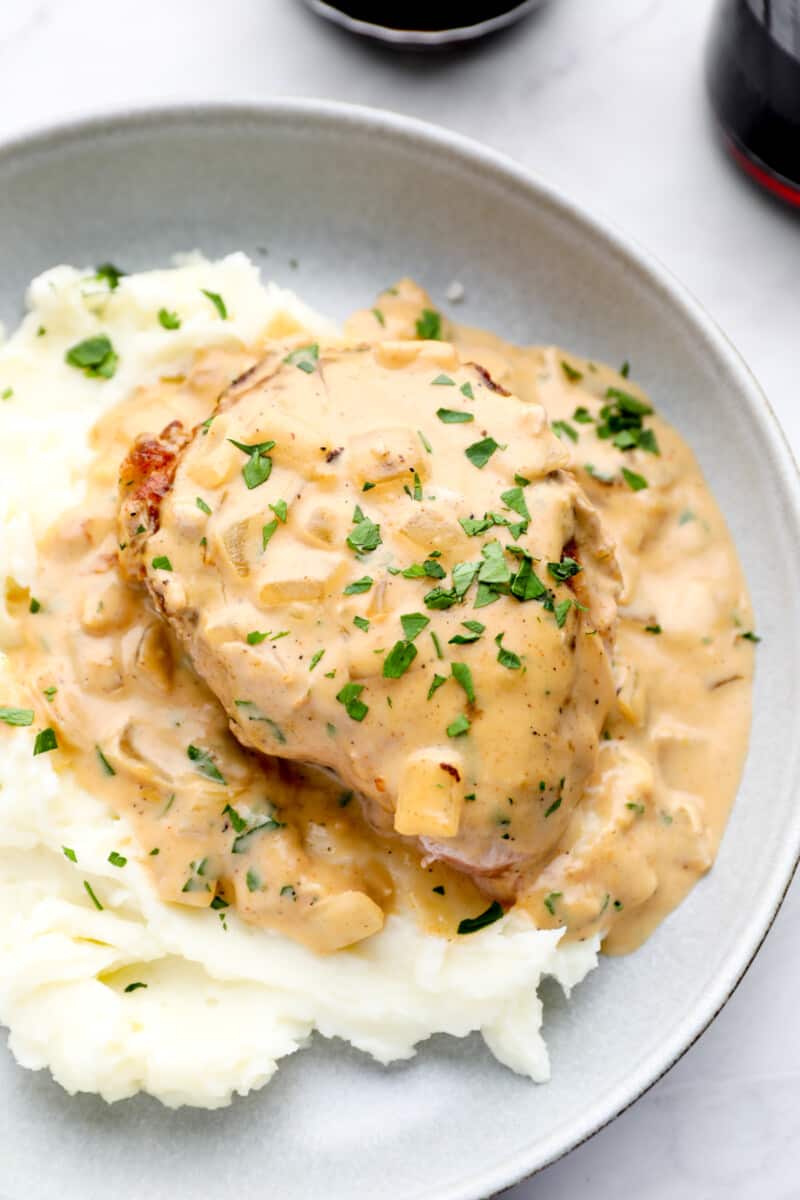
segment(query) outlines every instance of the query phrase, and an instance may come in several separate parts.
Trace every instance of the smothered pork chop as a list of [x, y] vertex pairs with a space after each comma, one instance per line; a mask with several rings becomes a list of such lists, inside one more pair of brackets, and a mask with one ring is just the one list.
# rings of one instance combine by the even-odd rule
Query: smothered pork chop
[[187, 434], [172, 426], [158, 445], [145, 437], [136, 445], [122, 472], [122, 539], [128, 570], [138, 573], [186, 648], [197, 671], [224, 705], [236, 739], [254, 750], [330, 769], [363, 800], [370, 823], [382, 832], [421, 839], [426, 855], [456, 865], [501, 899], [511, 899], [558, 841], [595, 765], [598, 740], [614, 695], [610, 666], [618, 575], [612, 548], [539, 404], [520, 402], [446, 342], [383, 340], [379, 345], [326, 349], [314, 344], [278, 347], [226, 391], [212, 417]]
[[0, 460], [6, 485], [0, 513], [0, 981], [0, 1013], [20, 1062], [48, 1066], [63, 1085], [116, 1098], [145, 1089], [168, 1103], [218, 1104], [263, 1083], [317, 1028], [386, 1061], [407, 1057], [430, 1034], [480, 1031], [495, 1056], [536, 1080], [548, 1077], [538, 982], [551, 975], [568, 991], [595, 965], [600, 944], [612, 954], [636, 948], [713, 862], [746, 752], [754, 635], [746, 585], [728, 532], [691, 451], [622, 368], [618, 371], [553, 347], [516, 347], [485, 331], [452, 325], [408, 279], [345, 322], [343, 333], [237, 256], [139, 275], [54, 269], [31, 286], [31, 314], [1, 350]]

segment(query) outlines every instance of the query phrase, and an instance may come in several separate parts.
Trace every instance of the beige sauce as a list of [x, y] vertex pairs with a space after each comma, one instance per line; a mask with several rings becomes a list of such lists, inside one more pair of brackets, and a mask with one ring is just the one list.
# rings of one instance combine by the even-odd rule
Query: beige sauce
[[[282, 368], [286, 394], [259, 429], [275, 368], [252, 375], [215, 419], [195, 460], [188, 451], [169, 504], [184, 508], [145, 548], [149, 583], [162, 608], [178, 615], [195, 608], [218, 571], [206, 610], [226, 599], [228, 627], [203, 645], [177, 617], [178, 637], [139, 584], [127, 582], [118, 568], [117, 473], [135, 437], [179, 420], [188, 431], [208, 416], [222, 390], [259, 356], [200, 355], [191, 376], [139, 392], [97, 423], [86, 503], [60, 520], [39, 548], [42, 610], [32, 616], [19, 595], [23, 643], [10, 657], [16, 676], [28, 682], [38, 714], [58, 730], [61, 764], [131, 820], [162, 899], [183, 904], [236, 908], [244, 919], [285, 932], [325, 952], [379, 930], [385, 913], [409, 905], [429, 931], [452, 935], [462, 917], [480, 914], [492, 893], [523, 905], [542, 928], [565, 925], [573, 937], [607, 931], [606, 948], [617, 953], [637, 946], [712, 863], [738, 781], [749, 729], [752, 646], [740, 636], [752, 627], [746, 587], [728, 532], [688, 447], [661, 418], [646, 415], [661, 453], [618, 449], [595, 433], [608, 386], [644, 399], [629, 380], [556, 350], [518, 350], [478, 330], [446, 330], [460, 352], [427, 342], [406, 352], [391, 341], [414, 336], [425, 296], [407, 283], [350, 322], [348, 336], [385, 346], [362, 351], [382, 375], [386, 411], [363, 414], [345, 404], [362, 370], [351, 354], [322, 350], [328, 397], [312, 426], [300, 420], [317, 375]], [[584, 570], [571, 581], [547, 580], [556, 600], [574, 598], [561, 627], [540, 603], [518, 604], [506, 596], [485, 608], [428, 609], [421, 598], [439, 579], [406, 578], [387, 569], [436, 558], [448, 574], [459, 560], [481, 560], [480, 546], [507, 529], [453, 539], [453, 515], [513, 514], [497, 498], [522, 473], [533, 521], [516, 539], [543, 566], [575, 546]], [[429, 617], [412, 670], [385, 680], [379, 667], [398, 636], [398, 614], [416, 612]], [[323, 544], [351, 530], [354, 503], [381, 522], [380, 552], [329, 555]], [[274, 437], [274, 470], [262, 489], [241, 485], [242, 456], [226, 437], [248, 444]], [[560, 463], [570, 462], [616, 545], [624, 581], [615, 643], [612, 636], [614, 571], [609, 548]], [[437, 404], [475, 411], [472, 424], [445, 424], [415, 408], [439, 372], [454, 382], [434, 388]], [[246, 544], [256, 515], [258, 533], [279, 498], [290, 508], [270, 540], [271, 568]], [[315, 540], [324, 588], [300, 596], [293, 563]], [[517, 453], [497, 453], [480, 471], [463, 458], [463, 446], [490, 433]], [[346, 680], [362, 682], [370, 713], [362, 722], [351, 720], [335, 696]], [[241, 563], [259, 561], [259, 594], [272, 587], [268, 625]], [[455, 658], [469, 664], [477, 697], [472, 704], [449, 672]], [[476, 642], [455, 647], [449, 641], [472, 618], [487, 626]], [[498, 665], [496, 634], [525, 661], [519, 671]], [[328, 456], [363, 433], [363, 467], [353, 469], [353, 453]], [[462, 713], [471, 721], [469, 737], [447, 736], [445, 728]], [[367, 593], [344, 596], [344, 586], [367, 574], [376, 581]], [[499, 394], [470, 362], [480, 362], [517, 399]], [[304, 760], [337, 771], [362, 796], [365, 809], [344, 785]], [[540, 421], [541, 404], [562, 427], [557, 441]], [[637, 492], [621, 480], [622, 465], [649, 483]], [[247, 631], [282, 633], [288, 636], [248, 644]], [[172, 571], [153, 571], [149, 563], [166, 551]], [[446, 495], [437, 476], [437, 457], [448, 464]], [[185, 654], [186, 646], [214, 693], [200, 680]], [[426, 700], [435, 673], [449, 678]], [[408, 760], [423, 764], [409, 786]], [[175, 599], [169, 588], [201, 589]], [[326, 654], [308, 671], [317, 648]]]

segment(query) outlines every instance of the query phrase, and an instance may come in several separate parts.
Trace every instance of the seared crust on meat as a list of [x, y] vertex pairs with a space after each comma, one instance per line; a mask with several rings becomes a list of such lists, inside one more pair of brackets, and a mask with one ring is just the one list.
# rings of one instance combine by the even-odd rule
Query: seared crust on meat
[[120, 563], [124, 574], [129, 578], [141, 578], [145, 575], [141, 551], [148, 537], [159, 529], [161, 503], [172, 486], [180, 452], [190, 439], [180, 422], [174, 421], [166, 426], [158, 438], [145, 434], [138, 438], [120, 468], [120, 502], [119, 519]]

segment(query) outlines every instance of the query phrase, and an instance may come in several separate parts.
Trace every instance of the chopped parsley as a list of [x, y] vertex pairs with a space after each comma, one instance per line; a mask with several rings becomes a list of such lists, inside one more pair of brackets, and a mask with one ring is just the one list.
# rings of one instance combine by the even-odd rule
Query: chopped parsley
[[662, 632], [662, 628], [659, 623], [645, 626], [645, 632], [655, 635], [660, 635]]
[[544, 899], [543, 903], [545, 907], [552, 916], [555, 916], [555, 902], [562, 897], [563, 893], [554, 891], [549, 893]]
[[625, 808], [632, 811], [639, 815], [643, 815], [645, 812], [645, 805], [640, 802], [626, 802]]
[[250, 848], [249, 843], [251, 838], [260, 833], [268, 831], [274, 831], [285, 828], [285, 823], [279, 821], [270, 815], [239, 832], [232, 842], [232, 853], [237, 854], [246, 853]]
[[459, 390], [466, 398], [470, 400], [474, 400], [474, 393], [470, 382], [466, 382], [461, 385]]
[[228, 311], [225, 302], [220, 294], [206, 289], [200, 289], [202, 292], [214, 306], [218, 313], [221, 319], [226, 320], [228, 317]]
[[[452, 675], [463, 689], [466, 695], [469, 704], [475, 704], [475, 694], [473, 681], [471, 671], [467, 664], [459, 662], [453, 662], [451, 666], [451, 671]], [[448, 728], [448, 735], [453, 736]]]
[[33, 753], [34, 756], [53, 751], [59, 748], [56, 733], [52, 728], [49, 727], [37, 733], [34, 744]]
[[313, 373], [318, 365], [319, 357], [319, 348], [318, 344], [315, 343], [303, 346], [295, 350], [286, 356], [283, 361], [296, 367], [300, 370], [307, 374]]
[[226, 785], [226, 780], [214, 762], [209, 751], [200, 748], [191, 744], [187, 748], [187, 756], [195, 765], [198, 772], [214, 782]]
[[227, 440], [249, 457], [241, 472], [248, 490], [258, 487], [269, 479], [272, 468], [272, 459], [268, 453], [275, 445], [274, 440], [250, 445], [231, 439]]
[[469, 460], [476, 468], [481, 469], [487, 464], [494, 453], [499, 449], [503, 448], [497, 443], [493, 437], [488, 436], [483, 439], [467, 447], [465, 451], [466, 456]]
[[455, 386], [455, 381], [449, 376], [443, 373], [441, 373], [431, 381], [431, 386]]
[[430, 700], [438, 689], [447, 682], [447, 677], [435, 673], [427, 694], [427, 699]]
[[66, 351], [65, 360], [69, 365], [81, 370], [89, 377], [108, 379], [114, 376], [118, 363], [118, 357], [108, 336], [103, 333], [77, 343]]
[[62, 851], [65, 857], [73, 863], [77, 863], [77, 856], [75, 850], [70, 847], [62, 845]]
[[566, 437], [572, 441], [577, 442], [579, 438], [579, 434], [571, 424], [565, 420], [554, 420], [551, 424], [552, 431], [562, 440]]
[[286, 501], [282, 499], [278, 499], [274, 504], [270, 502], [269, 506], [270, 510], [274, 512], [276, 516], [282, 523], [286, 523], [288, 512], [288, 506]]
[[478, 931], [494, 923], [503, 917], [504, 911], [499, 902], [494, 899], [488, 908], [474, 918], [465, 918], [460, 921], [456, 931], [460, 935], [467, 935]]
[[555, 604], [554, 609], [554, 614], [558, 628], [563, 628], [568, 613], [574, 602], [570, 599], [565, 599]]
[[432, 640], [437, 658], [441, 660], [444, 656], [440, 640], [435, 632], [432, 630], [430, 635]]
[[449, 639], [449, 644], [462, 645], [473, 643], [478, 640], [485, 630], [485, 625], [476, 621], [466, 621], [461, 624], [466, 628], [468, 632], [464, 634], [459, 632]]
[[613, 439], [613, 445], [623, 451], [639, 448], [657, 456], [660, 452], [654, 432], [644, 427], [643, 418], [653, 412], [649, 404], [639, 400], [627, 392], [617, 388], [609, 387], [606, 392], [606, 400], [610, 402], [604, 405], [600, 413], [601, 420], [597, 427], [597, 436], [602, 439]]
[[429, 625], [430, 619], [423, 614], [419, 613], [411, 613], [401, 615], [400, 619], [406, 641], [410, 643]]
[[372, 522], [362, 511], [360, 506], [356, 505], [353, 516], [354, 527], [346, 539], [348, 546], [357, 553], [361, 554], [370, 552], [376, 549], [382, 542], [379, 525]]
[[446, 573], [439, 563], [432, 559], [428, 559], [421, 564], [415, 563], [404, 569], [400, 572], [404, 578], [419, 578], [423, 577], [434, 578], [444, 578]]
[[252, 869], [248, 869], [246, 876], [246, 884], [248, 892], [252, 893], [260, 889], [261, 885], [261, 879], [257, 872]]
[[109, 290], [113, 291], [117, 289], [120, 279], [128, 273], [116, 266], [112, 263], [106, 262], [99, 265], [96, 270], [95, 279], [99, 281], [104, 281], [107, 283]]
[[145, 989], [149, 986], [141, 981], [135, 981], [128, 984], [124, 989], [125, 994], [131, 993], [139, 989]]
[[94, 906], [99, 911], [103, 911], [103, 906], [88, 881], [84, 880], [83, 885]]
[[374, 581], [370, 576], [364, 576], [359, 579], [347, 585], [342, 593], [345, 595], [355, 595], [365, 593], [371, 588]]
[[370, 627], [370, 620], [359, 615], [353, 617], [353, 624], [364, 632], [368, 631]]
[[759, 643], [762, 639], [752, 631], [748, 631], [737, 634], [737, 639], [745, 640], [754, 643]]
[[594, 419], [588, 409], [584, 406], [577, 406], [572, 416], [573, 420], [581, 424], [586, 424], [593, 423]]
[[384, 660], [382, 673], [385, 678], [399, 678], [408, 670], [417, 655], [417, 649], [409, 640], [398, 640]]
[[456, 410], [445, 408], [440, 408], [436, 410], [436, 415], [442, 423], [449, 424], [467, 423], [474, 421], [474, 416], [471, 412]]
[[553, 578], [560, 582], [564, 582], [578, 574], [582, 569], [580, 564], [574, 559], [568, 556], [563, 556], [560, 562], [548, 562], [548, 572]]
[[52, 686], [44, 689], [43, 693], [48, 700], [52, 700], [53, 696], [57, 695], [58, 687]]
[[428, 308], [424, 308], [420, 317], [415, 321], [415, 326], [417, 338], [424, 340], [441, 340], [441, 315], [436, 311]]
[[446, 732], [448, 736], [453, 738], [464, 735], [469, 731], [471, 723], [468, 717], [464, 714], [460, 714], [456, 719], [447, 726]]
[[158, 313], [158, 320], [161, 326], [166, 330], [173, 331], [181, 328], [181, 320], [177, 313], [162, 307]]
[[531, 520], [530, 515], [524, 495], [523, 489], [520, 485], [501, 493], [501, 499], [506, 506], [514, 511], [526, 521]]
[[170, 572], [173, 570], [170, 559], [166, 556], [160, 556], [153, 558], [151, 566], [155, 570], [162, 570]]
[[270, 636], [269, 631], [262, 632], [260, 631], [251, 631], [246, 636], [246, 640], [249, 645], [259, 645]]
[[564, 374], [570, 382], [577, 382], [583, 379], [583, 372], [580, 371], [571, 366], [567, 361], [561, 360], [560, 364]]
[[498, 647], [497, 661], [503, 666], [511, 670], [517, 670], [521, 668], [521, 659], [517, 654], [504, 648], [502, 644], [504, 633], [500, 633], [494, 639], [495, 643]]
[[113, 849], [108, 856], [108, 862], [112, 865], [118, 868], [122, 868], [126, 866], [128, 859]]
[[645, 489], [649, 486], [645, 477], [623, 466], [622, 471], [622, 476], [629, 487], [635, 492]]
[[99, 746], [95, 746], [95, 748], [99, 763], [102, 771], [106, 776], [111, 777], [115, 776], [116, 772], [114, 768], [108, 760]]
[[0, 707], [0, 721], [9, 726], [13, 726], [24, 727], [32, 725], [34, 720], [34, 710], [28, 709], [9, 707]]
[[336, 694], [337, 701], [343, 705], [348, 715], [354, 720], [361, 722], [369, 710], [368, 706], [360, 698], [365, 685], [349, 682]]
[[443, 896], [446, 894], [444, 885], [438, 885], [433, 887], [432, 888], [432, 892], [439, 895]]
[[423, 447], [428, 454], [432, 454], [432, 447], [428, 439], [421, 430], [417, 430], [418, 436]]
[[379, 308], [375, 307], [371, 309], [371, 311], [377, 322], [383, 327], [385, 327], [385, 317], [382, 311]]
[[546, 810], [544, 814], [544, 818], [548, 818], [553, 814], [561, 807], [562, 800], [562, 796], [559, 794]]
[[211, 515], [212, 511], [210, 507], [199, 495], [196, 499], [196, 505], [198, 509], [207, 515]]
[[311, 659], [309, 667], [309, 672], [314, 670], [325, 654], [325, 648], [321, 648], [316, 651], [315, 652]]
[[276, 517], [262, 527], [262, 551], [266, 549], [272, 537], [277, 530], [279, 523], [278, 518]]

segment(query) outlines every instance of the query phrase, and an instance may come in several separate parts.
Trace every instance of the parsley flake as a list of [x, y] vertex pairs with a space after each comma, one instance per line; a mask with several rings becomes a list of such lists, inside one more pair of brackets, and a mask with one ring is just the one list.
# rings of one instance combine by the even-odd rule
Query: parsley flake
[[34, 744], [33, 753], [34, 756], [53, 751], [59, 749], [56, 733], [52, 728], [49, 727], [37, 733]]
[[359, 698], [364, 689], [364, 685], [352, 682], [348, 682], [336, 695], [336, 700], [344, 706], [347, 713], [353, 720], [362, 721], [369, 710], [367, 705]]
[[202, 292], [214, 306], [218, 313], [221, 319], [226, 320], [228, 317], [228, 311], [225, 302], [220, 294], [204, 289], [200, 289]]
[[103, 333], [77, 343], [68, 349], [65, 355], [65, 362], [82, 371], [89, 377], [111, 379], [115, 373], [118, 362], [118, 357], [108, 336]]
[[468, 717], [464, 714], [460, 714], [456, 719], [447, 726], [446, 732], [449, 737], [456, 737], [465, 735], [470, 729], [471, 723]]
[[177, 313], [162, 307], [158, 313], [158, 319], [161, 326], [166, 330], [173, 331], [181, 328], [181, 320]]
[[34, 720], [34, 710], [2, 706], [0, 709], [0, 721], [9, 726], [13, 726], [24, 727], [32, 725]]
[[423, 308], [421, 315], [415, 322], [415, 326], [417, 338], [424, 340], [441, 340], [441, 316], [437, 311], [427, 308]]
[[345, 595], [352, 595], [361, 594], [369, 591], [373, 584], [373, 579], [368, 576], [364, 576], [359, 579], [347, 585], [342, 593]]
[[517, 670], [521, 668], [521, 659], [517, 654], [504, 648], [502, 644], [504, 633], [500, 633], [494, 639], [495, 643], [498, 647], [497, 661], [503, 666], [511, 670]]
[[[475, 694], [473, 681], [470, 669], [467, 664], [459, 662], [454, 662], [451, 666], [451, 671], [452, 675], [463, 689], [466, 695], [469, 704], [475, 704]], [[448, 728], [448, 735], [453, 736]]]
[[435, 673], [427, 694], [427, 700], [430, 700], [438, 689], [444, 685], [447, 681], [447, 677]]
[[319, 359], [319, 345], [315, 343], [300, 347], [289, 354], [283, 359], [284, 363], [290, 364], [307, 374], [313, 373], [316, 369]]
[[474, 918], [465, 918], [460, 921], [456, 931], [460, 936], [474, 933], [496, 922], [504, 916], [504, 911], [499, 902], [494, 900], [488, 908]]
[[562, 359], [560, 364], [563, 372], [567, 379], [571, 382], [577, 382], [583, 379], [583, 372], [574, 368], [571, 364]]
[[413, 642], [416, 638], [430, 623], [430, 619], [423, 614], [419, 613], [410, 613], [401, 615], [400, 619], [403, 630], [404, 636], [407, 642]]
[[467, 447], [465, 451], [466, 456], [469, 460], [476, 468], [481, 469], [487, 464], [494, 453], [499, 449], [503, 448], [497, 443], [493, 437], [487, 435], [487, 437]]
[[417, 649], [412, 643], [406, 640], [398, 640], [384, 660], [382, 673], [385, 678], [399, 678], [408, 670], [417, 655]]
[[198, 772], [214, 782], [226, 785], [226, 780], [214, 762], [209, 751], [200, 748], [191, 744], [187, 748], [187, 756], [195, 765]]
[[649, 486], [645, 477], [624, 467], [622, 467], [622, 474], [625, 481], [631, 489], [635, 492], [645, 489]]
[[471, 412], [442, 408], [436, 409], [436, 415], [444, 424], [451, 424], [468, 423], [474, 421], [474, 416]]

